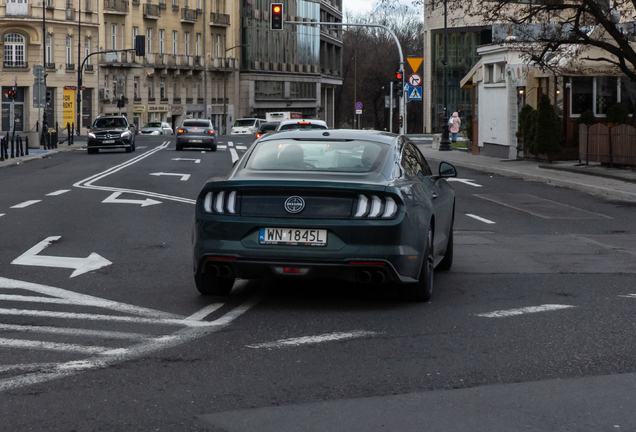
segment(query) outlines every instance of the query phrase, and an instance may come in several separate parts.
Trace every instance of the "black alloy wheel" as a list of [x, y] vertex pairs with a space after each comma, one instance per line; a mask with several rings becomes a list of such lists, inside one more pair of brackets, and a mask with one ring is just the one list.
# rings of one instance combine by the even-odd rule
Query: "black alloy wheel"
[[411, 301], [425, 302], [430, 300], [433, 292], [434, 266], [433, 239], [433, 230], [431, 226], [429, 226], [427, 235], [426, 244], [424, 252], [424, 257], [418, 281], [414, 283], [409, 284], [405, 287], [407, 290], [407, 295]]

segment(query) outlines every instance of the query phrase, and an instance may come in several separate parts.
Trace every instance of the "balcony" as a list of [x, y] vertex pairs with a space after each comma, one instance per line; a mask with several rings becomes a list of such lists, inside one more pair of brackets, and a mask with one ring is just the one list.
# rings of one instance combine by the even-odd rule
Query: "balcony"
[[194, 23], [198, 22], [198, 16], [196, 12], [197, 11], [193, 9], [183, 8], [181, 11], [181, 22], [184, 23]]
[[28, 62], [24, 61], [4, 61], [3, 63], [3, 67], [6, 68], [28, 68]]
[[164, 0], [159, 0], [159, 8], [161, 9], [165, 9], [167, 8], [166, 1]]
[[204, 102], [204, 98], [197, 98], [197, 104], [203, 104]]
[[173, 0], [172, 3], [172, 10], [175, 11], [179, 11], [179, 9], [180, 9], [178, 0]]
[[192, 104], [193, 102], [193, 98], [191, 97], [187, 97], [186, 100], [186, 104]]
[[46, 69], [51, 70], [55, 70], [56, 68], [56, 64], [54, 63], [46, 63], [45, 66]]
[[105, 14], [126, 15], [129, 13], [129, 2], [126, 0], [104, 0], [104, 10], [103, 10]]
[[194, 57], [194, 63], [195, 67], [203, 67], [204, 65], [204, 57], [200, 55], [198, 55]]
[[156, 19], [158, 20], [161, 15], [161, 10], [159, 6], [160, 5], [155, 5], [147, 3], [143, 5], [143, 17], [146, 19]]
[[93, 65], [91, 64], [85, 64], [84, 69], [86, 71], [90, 72], [94, 71]]
[[161, 104], [165, 104], [169, 103], [169, 99], [167, 97], [163, 97], [159, 99]]
[[228, 14], [224, 14], [211, 12], [210, 15], [210, 26], [217, 26], [228, 27], [230, 24], [230, 15]]
[[75, 64], [71, 64], [67, 63], [65, 65], [65, 70], [68, 71], [74, 71], [75, 69]]
[[148, 100], [148, 102], [153, 102], [153, 104], [156, 100], [154, 97], [149, 97]]
[[176, 104], [181, 104], [181, 98], [179, 97], [174, 97], [173, 99], [173, 103]]

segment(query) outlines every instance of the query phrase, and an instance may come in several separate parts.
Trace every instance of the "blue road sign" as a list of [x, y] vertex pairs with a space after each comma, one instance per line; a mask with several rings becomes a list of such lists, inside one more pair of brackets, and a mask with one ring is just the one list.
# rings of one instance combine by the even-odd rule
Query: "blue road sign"
[[409, 86], [411, 85], [407, 82], [404, 83], [403, 91], [409, 93], [410, 93], [411, 86]]
[[361, 110], [363, 108], [363, 104], [361, 102], [357, 102], [355, 105], [356, 110]]
[[421, 87], [411, 87], [408, 94], [408, 100], [422, 100], [422, 94]]

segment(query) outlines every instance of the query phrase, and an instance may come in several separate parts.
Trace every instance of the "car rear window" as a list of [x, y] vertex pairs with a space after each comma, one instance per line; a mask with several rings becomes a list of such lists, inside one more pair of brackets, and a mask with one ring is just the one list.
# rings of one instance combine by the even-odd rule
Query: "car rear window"
[[280, 131], [299, 130], [307, 130], [324, 129], [328, 129], [325, 125], [319, 124], [306, 123], [302, 123], [298, 123], [286, 124], [282, 126], [281, 125]]
[[383, 160], [390, 146], [387, 144], [369, 141], [355, 140], [338, 141], [334, 140], [317, 141], [299, 140], [283, 140], [260, 142], [250, 157], [247, 168], [254, 170], [319, 171], [348, 172], [369, 172], [377, 170]]
[[200, 121], [194, 120], [187, 120], [189, 121], [184, 121], [183, 126], [203, 127], [211, 127], [210, 122], [208, 121], [204, 121], [198, 120]]
[[162, 124], [160, 123], [148, 123], [143, 127], [151, 127], [158, 128], [162, 127]]
[[239, 119], [238, 121], [237, 119], [234, 125], [236, 127], [251, 127], [255, 125], [256, 121], [256, 119]]
[[262, 132], [275, 130], [278, 126], [279, 122], [273, 122], [269, 123], [266, 123], [262, 124], [259, 130]]

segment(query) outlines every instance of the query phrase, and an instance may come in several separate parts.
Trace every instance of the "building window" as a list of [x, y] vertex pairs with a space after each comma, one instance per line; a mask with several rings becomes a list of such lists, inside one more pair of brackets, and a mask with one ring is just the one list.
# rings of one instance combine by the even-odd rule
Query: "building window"
[[52, 64], [53, 62], [53, 51], [52, 47], [53, 41], [53, 37], [51, 34], [47, 34], [46, 41], [46, 63], [48, 64]]
[[618, 91], [618, 77], [602, 77], [596, 77], [595, 110], [595, 115], [606, 115], [608, 108], [617, 103]]
[[179, 90], [178, 81], [179, 80], [175, 79], [173, 81], [173, 100], [176, 99], [180, 99], [180, 95]]
[[185, 32], [184, 37], [184, 51], [185, 55], [189, 55], [189, 32]]
[[218, 57], [222, 57], [221, 54], [221, 36], [217, 34], [216, 36], [215, 51], [215, 57], [220, 58]]
[[4, 61], [6, 65], [13, 66], [25, 66], [25, 43], [24, 38], [22, 35], [15, 33], [5, 35], [4, 40]]
[[146, 37], [147, 41], [147, 47], [146, 51], [147, 53], [151, 53], [152, 51], [152, 29], [147, 29], [147, 33]]
[[178, 33], [177, 31], [173, 31], [172, 34], [172, 53], [173, 55], [177, 55], [178, 51], [178, 47], [177, 49], [178, 43]]
[[117, 49], [116, 37], [117, 31], [117, 26], [116, 24], [112, 24], [111, 27], [111, 49], [115, 50], [116, 49]]
[[308, 82], [290, 82], [290, 98], [295, 99], [316, 99], [316, 83]]
[[68, 65], [72, 64], [73, 59], [72, 52], [72, 37], [67, 35], [66, 40], [66, 64]]
[[200, 53], [201, 38], [201, 34], [199, 33], [198, 33], [196, 34], [195, 53], [196, 56], [202, 55]]
[[84, 39], [84, 51], [85, 63], [86, 65], [90, 64], [90, 58], [89, 60], [90, 50], [90, 38], [86, 37]]
[[138, 27], [134, 26], [133, 28], [132, 26], [132, 35], [133, 45], [135, 40], [137, 35], [138, 35]]
[[139, 77], [135, 76], [137, 77], [134, 77], [133, 90], [133, 97], [134, 99], [138, 99], [139, 97]]
[[162, 81], [160, 83], [160, 97], [161, 99], [165, 99], [166, 97], [165, 87], [165, 83], [166, 82]]
[[279, 81], [255, 81], [255, 99], [282, 99], [284, 96], [283, 91], [284, 87], [284, 83]]
[[165, 34], [165, 30], [161, 29], [159, 31], [159, 53], [163, 54], [164, 52], [165, 54], [164, 38]]
[[149, 79], [147, 83], [148, 87], [148, 98], [150, 101], [153, 97], [153, 83], [151, 79]]
[[202, 86], [200, 81], [198, 82], [197, 83], [197, 98], [201, 99], [202, 98], [203, 98], [202, 90]]
[[571, 115], [580, 115], [585, 111], [593, 109], [593, 77], [571, 77]]

